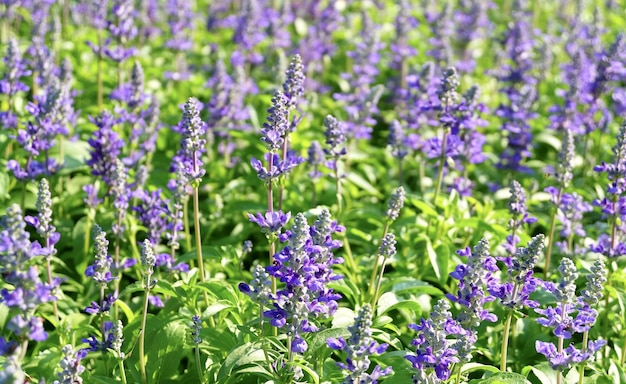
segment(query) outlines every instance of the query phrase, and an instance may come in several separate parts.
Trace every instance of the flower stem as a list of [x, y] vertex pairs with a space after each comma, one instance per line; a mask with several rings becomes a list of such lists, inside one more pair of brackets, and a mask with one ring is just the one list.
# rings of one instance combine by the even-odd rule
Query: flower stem
[[119, 358], [118, 361], [119, 368], [122, 381], [123, 384], [127, 384], [127, 380], [126, 376], [125, 371], [123, 360], [122, 358]]
[[201, 363], [200, 354], [200, 350], [199, 346], [197, 346], [193, 349], [195, 350], [196, 364], [197, 372], [201, 383], [204, 382], [203, 377], [203, 373]]
[[[368, 291], [371, 292], [371, 290], [374, 286], [375, 281], [378, 270], [378, 266], [380, 255], [376, 254], [375, 261], [372, 271], [368, 287]], [[387, 234], [389, 226], [389, 220], [387, 220], [385, 225], [381, 239], [383, 239]], [[377, 292], [379, 287], [377, 287], [372, 298], [372, 308], [374, 308], [377, 300]], [[381, 268], [384, 270], [384, 259], [383, 264]], [[381, 274], [385, 271], [381, 271]]]
[[188, 200], [190, 199], [185, 198], [185, 200], [183, 203], [183, 220], [185, 237], [186, 247], [186, 251], [188, 252], [192, 250], [191, 239], [189, 221], [189, 217]]
[[142, 380], [143, 384], [147, 384], [148, 382], [146, 371], [145, 350], [145, 338], [147, 317], [150, 287], [150, 281], [151, 275], [146, 275], [146, 286], [144, 302], [142, 319], [142, 323], [140, 335], [139, 348], [139, 357]]
[[[193, 198], [194, 196], [194, 226], [196, 247], [196, 251], [200, 280], [201, 284], [205, 282], [205, 276], [203, 260], [201, 244], [201, 239], [199, 205], [199, 194], [198, 187], [194, 187]], [[203, 294], [206, 306], [208, 307], [209, 303], [209, 299], [207, 291], [203, 289]]]
[[507, 316], [504, 327], [503, 339], [502, 344], [501, 355], [500, 370], [505, 373], [506, 370], [507, 358], [507, 354], [510, 328], [513, 316], [513, 312], [514, 311], [510, 310]]
[[[588, 331], [585, 331], [583, 334], [582, 349], [582, 353], [584, 353], [587, 351], [588, 339]], [[579, 371], [579, 384], [583, 384], [585, 368], [585, 362], [584, 362], [580, 364]], [[623, 353], [622, 356], [623, 358]], [[622, 364], [623, 366], [623, 361]]]
[[558, 196], [555, 203], [556, 205], [553, 211], [551, 218], [551, 222], [549, 232], [548, 243], [546, 251], [545, 259], [544, 272], [544, 278], [548, 280], [550, 269], [551, 255], [554, 242], [554, 234], [556, 222], [556, 216], [558, 211], [558, 207], [561, 201], [563, 193], [563, 188], [561, 187], [558, 192]]

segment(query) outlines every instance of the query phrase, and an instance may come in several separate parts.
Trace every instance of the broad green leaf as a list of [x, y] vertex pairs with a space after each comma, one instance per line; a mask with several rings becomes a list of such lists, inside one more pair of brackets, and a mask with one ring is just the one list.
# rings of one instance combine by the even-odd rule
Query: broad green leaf
[[394, 278], [394, 284], [390, 290], [398, 294], [404, 294], [408, 293], [417, 294], [425, 294], [435, 296], [440, 296], [444, 293], [439, 289], [426, 282], [417, 279], [409, 278], [404, 278], [397, 282]]
[[252, 343], [247, 343], [237, 347], [233, 350], [229, 351], [227, 358], [224, 361], [218, 373], [217, 382], [224, 382], [236, 371], [241, 367], [244, 367], [257, 362], [265, 362], [265, 356], [263, 351]]
[[439, 216], [436, 210], [430, 204], [423, 201], [416, 197], [409, 197], [407, 196], [410, 203], [414, 205], [417, 208], [422, 211], [422, 214], [427, 217], [435, 218]]
[[522, 375], [516, 373], [508, 372], [499, 372], [485, 379], [471, 380], [469, 384], [533, 384], [528, 380]]
[[461, 369], [461, 373], [468, 373], [478, 371], [484, 371], [494, 373], [499, 372], [499, 368], [495, 367], [496, 366], [482, 364], [478, 363], [467, 363], [463, 365]]
[[233, 308], [234, 306], [233, 304], [225, 300], [220, 300], [216, 302], [209, 305], [207, 309], [203, 312], [202, 317], [204, 318], [212, 316], [217, 314], [224, 310], [229, 308]]
[[347, 177], [347, 180], [354, 184], [356, 186], [365, 191], [369, 194], [378, 197], [382, 197], [378, 189], [371, 184], [366, 180], [358, 174], [354, 172], [350, 172]]
[[183, 354], [184, 343], [187, 327], [180, 322], [169, 322], [165, 324], [157, 317], [153, 317], [147, 326], [146, 341], [146, 347], [147, 357], [146, 368], [150, 376], [154, 378], [154, 382], [161, 382], [162, 378], [166, 378], [175, 373], [179, 367]]
[[549, 366], [547, 362], [543, 362], [541, 363], [530, 367], [531, 372], [539, 379], [542, 384], [552, 384], [556, 383], [556, 377], [557, 375], [555, 371]]
[[306, 352], [308, 356], [317, 356], [320, 354], [319, 350], [326, 348], [328, 348], [326, 342], [328, 338], [347, 338], [351, 335], [347, 328], [329, 328], [315, 333], [308, 343], [309, 348]]

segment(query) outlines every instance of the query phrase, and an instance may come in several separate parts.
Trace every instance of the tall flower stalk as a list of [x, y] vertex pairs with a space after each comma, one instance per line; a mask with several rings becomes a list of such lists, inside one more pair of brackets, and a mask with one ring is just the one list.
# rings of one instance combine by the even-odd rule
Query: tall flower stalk
[[[53, 285], [51, 262], [52, 257], [56, 254], [56, 250], [54, 246], [58, 241], [60, 236], [52, 222], [52, 199], [49, 184], [46, 178], [42, 178], [39, 183], [38, 200], [37, 198], [36, 206], [38, 213], [37, 217], [25, 217], [26, 221], [35, 227], [38, 233], [44, 239], [43, 249], [46, 262], [46, 272], [48, 284]], [[59, 321], [59, 315], [56, 301], [52, 301], [55, 318]]]
[[145, 340], [147, 316], [150, 291], [156, 282], [152, 278], [156, 257], [150, 241], [147, 238], [143, 243], [141, 254], [141, 261], [143, 268], [143, 285], [145, 293], [142, 317], [142, 324], [140, 333], [139, 348], [139, 356], [142, 379], [143, 383], [147, 384], [148, 382], [146, 370], [145, 351]]
[[[597, 313], [589, 304], [593, 302], [597, 303], [602, 294], [602, 286], [597, 285], [602, 275], [601, 267], [597, 265], [596, 271], [598, 275], [590, 274], [591, 279], [596, 281], [589, 281], [584, 296], [576, 297], [576, 280], [578, 276], [577, 269], [573, 261], [568, 258], [563, 258], [558, 269], [560, 277], [558, 283], [546, 283], [546, 289], [556, 298], [556, 306], [534, 310], [544, 317], [538, 318], [537, 322], [543, 326], [553, 328], [553, 332], [557, 339], [557, 345], [547, 342], [536, 340], [536, 350], [548, 358], [549, 365], [557, 371], [557, 384], [561, 384], [563, 380], [562, 371], [570, 368], [572, 364], [580, 364], [592, 358], [593, 354], [606, 344], [606, 340], [599, 340], [590, 342], [585, 338], [582, 351], [578, 349], [572, 344], [565, 349], [564, 340], [571, 339], [574, 333], [587, 333], [596, 320]], [[575, 311], [577, 316], [571, 316]]]
[[436, 204], [437, 199], [441, 190], [446, 159], [448, 155], [447, 143], [451, 128], [455, 121], [453, 117], [454, 109], [459, 99], [457, 91], [459, 84], [459, 79], [455, 68], [451, 67], [445, 71], [442, 78], [438, 95], [440, 103], [440, 113], [439, 118], [443, 132], [441, 140], [441, 149], [439, 161], [439, 165], [434, 196], [433, 200]]
[[384, 369], [377, 365], [371, 374], [367, 372], [370, 365], [369, 356], [383, 353], [387, 348], [389, 344], [378, 344], [372, 337], [372, 308], [369, 304], [365, 304], [358, 312], [353, 325], [349, 326], [350, 337], [348, 339], [340, 338], [331, 338], [327, 339], [327, 346], [332, 349], [344, 352], [347, 356], [346, 363], [341, 362], [335, 363], [346, 375], [342, 384], [363, 383], [376, 383], [379, 378], [386, 376], [392, 373], [392, 368], [388, 367]]
[[[386, 261], [395, 254], [395, 238], [392, 234], [389, 238], [388, 235], [389, 225], [397, 219], [404, 204], [405, 194], [404, 188], [400, 186], [392, 194], [387, 206], [388, 207], [385, 213], [385, 224], [381, 240], [381, 245], [378, 253], [375, 258], [375, 262], [369, 283], [369, 290], [375, 289], [371, 298], [373, 307], [375, 307], [382, 278]], [[383, 261], [380, 268], [380, 273], [378, 273], [378, 267], [381, 257]], [[377, 274], [378, 276], [377, 284], [375, 286], [375, 281]]]
[[[290, 115], [297, 107], [299, 99], [304, 93], [304, 82], [305, 80], [303, 64], [300, 55], [296, 54], [292, 59], [285, 73], [286, 77], [282, 86], [284, 94], [287, 100], [286, 120], [288, 123], [288, 128], [284, 133], [281, 152], [282, 152], [282, 161], [287, 162], [289, 154], [289, 135], [295, 131], [299, 118]], [[283, 205], [284, 183], [279, 183], [278, 198], [278, 209], [282, 210]]]
[[184, 136], [181, 142], [181, 148], [177, 155], [186, 180], [193, 189], [194, 231], [195, 229], [196, 253], [201, 283], [205, 281], [205, 277], [201, 243], [200, 219], [199, 204], [199, 187], [205, 172], [201, 158], [202, 154], [206, 151], [205, 144], [205, 125], [199, 117], [198, 102], [196, 99], [188, 98], [183, 108], [183, 115], [179, 127]]
[[515, 256], [511, 259], [509, 267], [507, 271], [508, 281], [502, 284], [493, 284], [489, 289], [489, 293], [499, 299], [503, 306], [508, 307], [508, 314], [504, 326], [503, 337], [501, 349], [501, 359], [500, 368], [502, 372], [506, 371], [509, 337], [514, 311], [519, 310], [525, 307], [532, 308], [536, 308], [538, 303], [530, 299], [530, 294], [534, 292], [541, 280], [533, 277], [533, 269], [537, 262], [541, 253], [544, 248], [544, 234], [539, 234], [531, 239], [526, 248], [517, 248]]
[[573, 163], [575, 152], [573, 133], [567, 127], [563, 131], [563, 138], [562, 147], [558, 157], [558, 163], [555, 169], [555, 177], [558, 184], [556, 194], [553, 194], [552, 204], [554, 204], [548, 236], [548, 244], [546, 248], [544, 271], [544, 278], [548, 278], [550, 274], [550, 266], [552, 250], [554, 243], [554, 234], [559, 206], [563, 197], [564, 191], [572, 180], [573, 176]]

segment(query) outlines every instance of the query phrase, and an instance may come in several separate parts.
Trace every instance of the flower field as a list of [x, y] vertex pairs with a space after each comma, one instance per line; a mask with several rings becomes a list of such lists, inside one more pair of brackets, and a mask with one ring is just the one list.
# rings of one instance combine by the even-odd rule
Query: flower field
[[18, 0], [0, 2], [0, 271], [0, 383], [317, 383], [626, 384], [626, 49], [624, 1], [453, 0], [440, 2], [409, 0]]

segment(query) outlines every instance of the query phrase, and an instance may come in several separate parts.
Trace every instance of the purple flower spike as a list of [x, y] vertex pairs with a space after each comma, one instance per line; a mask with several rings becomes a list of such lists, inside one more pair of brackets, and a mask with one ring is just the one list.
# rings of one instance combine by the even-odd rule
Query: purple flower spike
[[370, 365], [369, 356], [383, 353], [387, 348], [388, 344], [378, 344], [372, 337], [372, 310], [370, 304], [365, 304], [359, 311], [355, 319], [354, 324], [347, 328], [351, 335], [347, 340], [343, 338], [336, 339], [332, 338], [327, 339], [327, 346], [332, 349], [344, 352], [347, 356], [346, 363], [339, 362], [335, 364], [343, 370], [346, 375], [342, 384], [359, 383], [377, 383], [377, 380], [392, 373], [392, 368], [388, 367], [382, 370], [378, 364], [370, 375], [367, 371]]

